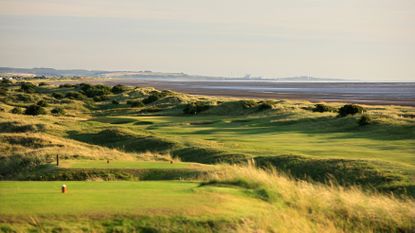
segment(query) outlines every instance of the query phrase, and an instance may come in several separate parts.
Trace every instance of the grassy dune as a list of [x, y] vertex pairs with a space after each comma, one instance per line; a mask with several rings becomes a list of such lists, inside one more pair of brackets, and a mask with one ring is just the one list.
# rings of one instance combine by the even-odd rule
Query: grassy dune
[[[196, 96], [147, 88], [122, 87], [120, 91], [112, 92], [110, 87], [81, 85], [51, 86], [35, 86], [22, 90], [22, 85], [15, 83], [1, 83], [0, 102], [0, 180], [0, 198], [0, 232], [252, 232], [412, 232], [415, 227], [415, 205], [412, 199], [415, 195], [415, 111], [414, 107], [388, 106], [362, 106], [366, 112], [339, 118], [337, 112], [315, 112], [313, 103], [302, 101], [268, 100], [253, 100]], [[31, 116], [23, 113], [31, 105], [42, 105], [45, 114]], [[70, 192], [66, 194], [58, 193], [61, 183], [68, 184]], [[325, 105], [336, 111], [344, 104], [331, 103]], [[369, 120], [366, 125], [358, 124], [364, 114]], [[57, 154], [60, 159], [60, 167], [55, 166]]]

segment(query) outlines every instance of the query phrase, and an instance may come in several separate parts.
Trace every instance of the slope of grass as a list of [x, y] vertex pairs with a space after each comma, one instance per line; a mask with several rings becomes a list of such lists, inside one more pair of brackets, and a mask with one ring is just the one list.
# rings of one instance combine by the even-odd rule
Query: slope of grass
[[[60, 186], [64, 182], [0, 182], [0, 197], [4, 204], [0, 206], [1, 229], [34, 229], [50, 232], [59, 227], [69, 231], [78, 231], [82, 227], [98, 232], [104, 232], [116, 226], [120, 230], [128, 232], [142, 228], [145, 221], [155, 231], [171, 231], [185, 225], [187, 230], [197, 229], [198, 232], [284, 232], [412, 232], [415, 226], [415, 203], [411, 200], [403, 200], [374, 193], [366, 194], [355, 188], [346, 189], [336, 186], [317, 185], [302, 181], [295, 181], [280, 175], [273, 171], [265, 171], [250, 167], [228, 166], [217, 166], [215, 170], [204, 175], [202, 183], [186, 182], [67, 182], [69, 193], [60, 194]], [[165, 228], [166, 224], [170, 224], [170, 228]], [[88, 228], [84, 225], [89, 221]]]

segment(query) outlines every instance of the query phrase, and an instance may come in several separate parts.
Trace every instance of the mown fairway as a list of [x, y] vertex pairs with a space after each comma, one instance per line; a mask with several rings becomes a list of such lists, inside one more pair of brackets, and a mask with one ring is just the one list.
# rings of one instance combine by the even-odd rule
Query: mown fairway
[[171, 181], [153, 181], [131, 182], [126, 181], [108, 182], [65, 182], [68, 187], [69, 192], [65, 194], [60, 193], [60, 187], [64, 182], [14, 182], [2, 181], [0, 185], [0, 216], [7, 217], [52, 216], [63, 216], [67, 215], [96, 217], [105, 216], [113, 216], [122, 214], [133, 215], [175, 215], [198, 216], [213, 216], [219, 213], [222, 217], [243, 216], [248, 216], [254, 212], [258, 213], [260, 207], [263, 207], [263, 203], [249, 197], [241, 190], [236, 188], [204, 187], [198, 187], [198, 183]]
[[[174, 116], [165, 116], [113, 117], [99, 118], [100, 122], [99, 126], [111, 125], [111, 122], [116, 122], [120, 119], [130, 119], [130, 122], [116, 125], [120, 128], [124, 127], [137, 132], [147, 131], [162, 137], [192, 144], [198, 144], [204, 147], [251, 154], [255, 156], [280, 155], [289, 154], [328, 158], [369, 159], [377, 159], [405, 164], [415, 169], [415, 127], [396, 125], [370, 126], [363, 128], [359, 128], [354, 119], [336, 119], [333, 114], [308, 113], [308, 116], [301, 116], [289, 115], [241, 117], [213, 116], [190, 116], [186, 117]], [[147, 122], [147, 125], [142, 125], [138, 122]]]

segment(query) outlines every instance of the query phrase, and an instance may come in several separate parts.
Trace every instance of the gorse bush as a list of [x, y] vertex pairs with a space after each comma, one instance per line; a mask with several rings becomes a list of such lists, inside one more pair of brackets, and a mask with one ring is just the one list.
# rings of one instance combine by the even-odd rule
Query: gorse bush
[[17, 94], [15, 97], [16, 100], [19, 101], [27, 103], [32, 102], [34, 101], [33, 97], [31, 95], [23, 94]]
[[100, 95], [102, 96], [94, 96], [93, 99], [95, 102], [99, 102], [109, 100], [109, 97], [105, 95]]
[[64, 109], [59, 107], [55, 107], [57, 108], [53, 108], [51, 111], [52, 114], [55, 115], [64, 115], [65, 113]]
[[207, 110], [211, 108], [212, 106], [206, 103], [200, 102], [197, 102], [193, 103], [187, 104], [183, 110], [183, 113], [187, 114], [191, 114], [194, 115], [202, 112]]
[[128, 104], [132, 107], [142, 107], [145, 105], [141, 102], [143, 101], [127, 101], [127, 105]]
[[35, 90], [36, 86], [33, 84], [29, 82], [24, 82], [20, 84], [20, 90], [28, 93], [32, 93], [36, 91]]
[[24, 114], [29, 115], [37, 115], [46, 114], [46, 112], [44, 108], [38, 105], [31, 105], [27, 107], [24, 113]]
[[372, 120], [370, 116], [366, 114], [363, 114], [358, 121], [358, 123], [361, 127], [362, 126], [368, 125], [372, 123]]
[[314, 112], [333, 112], [337, 111], [337, 109], [328, 105], [322, 104], [316, 104], [312, 110]]
[[46, 101], [42, 100], [41, 100], [37, 102], [37, 105], [43, 107], [47, 107], [48, 105]]
[[12, 108], [10, 112], [14, 114], [22, 114], [23, 112], [22, 108], [16, 107], [13, 108], [13, 110]]
[[78, 100], [82, 100], [85, 99], [85, 96], [82, 94], [78, 92], [69, 92], [65, 94], [65, 98]]
[[153, 94], [147, 97], [148, 98], [143, 99], [142, 103], [147, 105], [148, 104], [155, 102], [160, 99], [160, 95], [158, 94]]
[[75, 85], [69, 84], [62, 84], [58, 86], [60, 87], [58, 88], [71, 88], [75, 87]]
[[254, 108], [258, 106], [258, 103], [256, 101], [252, 100], [243, 100], [241, 101], [240, 101], [242, 105], [243, 108], [245, 109], [249, 109]]
[[90, 98], [96, 97], [98, 96], [102, 96], [110, 94], [111, 90], [108, 86], [101, 85], [97, 85], [93, 86], [94, 85], [87, 84], [81, 83], [83, 84], [79, 84], [80, 89], [83, 94]]
[[56, 99], [63, 99], [65, 96], [61, 93], [52, 93], [52, 97], [54, 97]]
[[364, 108], [358, 105], [352, 104], [346, 104], [340, 108], [338, 112], [340, 117], [344, 117], [348, 115], [354, 115], [358, 113], [363, 113], [365, 111]]
[[267, 102], [261, 102], [258, 106], [258, 111], [263, 111], [273, 109], [273, 104], [271, 102], [265, 101]]
[[127, 87], [123, 85], [119, 84], [117, 85], [116, 85], [111, 88], [111, 92], [115, 94], [119, 94], [125, 92], [127, 89]]

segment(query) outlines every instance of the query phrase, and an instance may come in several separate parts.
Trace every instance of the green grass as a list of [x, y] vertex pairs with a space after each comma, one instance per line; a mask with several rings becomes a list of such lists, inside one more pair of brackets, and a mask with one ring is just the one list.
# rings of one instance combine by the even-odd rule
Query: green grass
[[138, 120], [143, 120], [157, 123], [147, 127], [127, 126], [132, 130], [140, 131], [144, 128], [152, 133], [170, 138], [175, 138], [190, 143], [201, 143], [236, 152], [259, 155], [272, 155], [291, 154], [331, 158], [370, 159], [377, 159], [396, 162], [415, 166], [415, 126], [372, 126], [362, 129], [351, 119], [339, 119], [328, 117], [320, 118], [316, 116], [310, 119], [300, 120], [282, 120], [275, 117], [259, 117], [243, 123], [231, 123], [235, 118], [223, 117], [221, 122], [205, 125], [193, 125], [192, 122], [211, 120], [216, 120], [218, 117], [184, 117], [155, 116], [151, 117], [137, 117]]
[[258, 210], [263, 204], [246, 195], [239, 189], [235, 188], [217, 187], [199, 188], [198, 183], [186, 182], [147, 181], [135, 182], [120, 181], [114, 182], [81, 182], [69, 181], [64, 183], [68, 186], [68, 193], [62, 194], [59, 189], [64, 182], [18, 182], [2, 181], [0, 185], [0, 216], [7, 217], [29, 217], [66, 216], [87, 216], [92, 217], [126, 215], [134, 216], [145, 215], [159, 215], [214, 216], [218, 214], [229, 217], [249, 215]]
[[194, 163], [175, 162], [171, 164], [169, 161], [134, 161], [114, 160], [110, 160], [109, 164], [106, 160], [60, 160], [60, 166], [64, 168], [88, 168], [111, 169], [167, 169], [190, 168], [196, 168], [207, 167], [207, 165], [196, 164]]

